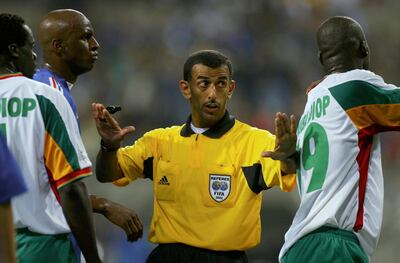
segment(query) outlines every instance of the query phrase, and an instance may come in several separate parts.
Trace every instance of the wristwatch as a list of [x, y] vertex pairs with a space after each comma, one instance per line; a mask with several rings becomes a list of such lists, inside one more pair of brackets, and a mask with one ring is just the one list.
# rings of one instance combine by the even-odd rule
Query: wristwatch
[[109, 147], [105, 145], [104, 141], [103, 140], [102, 138], [101, 140], [101, 144], [100, 142], [101, 148], [101, 150], [105, 152], [113, 152], [117, 151], [120, 147], [120, 146]]

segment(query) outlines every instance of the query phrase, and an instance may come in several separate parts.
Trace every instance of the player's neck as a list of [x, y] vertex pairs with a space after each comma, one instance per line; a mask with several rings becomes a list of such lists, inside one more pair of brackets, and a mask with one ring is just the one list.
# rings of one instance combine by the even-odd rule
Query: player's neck
[[46, 62], [45, 65], [45, 67], [67, 81], [67, 82], [72, 83], [72, 84], [76, 82], [77, 78], [77, 76], [68, 70], [67, 69], [67, 68], [60, 65], [55, 64], [57, 63], [52, 63]]
[[343, 73], [356, 69], [360, 68], [353, 65], [342, 65], [338, 64], [340, 65], [333, 65], [327, 69], [326, 74], [327, 75], [329, 75], [335, 73]]
[[333, 57], [324, 64], [326, 75], [329, 75], [335, 73], [342, 73], [357, 69], [362, 69], [364, 68], [363, 64], [363, 60], [353, 58], [349, 57], [344, 57], [344, 55], [339, 56], [339, 55], [335, 57]]
[[0, 66], [0, 75], [3, 75], [14, 74], [18, 72], [13, 65], [7, 64], [5, 65]]

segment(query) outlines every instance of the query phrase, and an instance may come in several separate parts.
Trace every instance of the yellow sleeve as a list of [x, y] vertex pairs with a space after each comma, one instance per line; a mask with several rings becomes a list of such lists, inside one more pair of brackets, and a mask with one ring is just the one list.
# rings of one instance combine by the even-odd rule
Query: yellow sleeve
[[152, 159], [156, 155], [157, 149], [157, 139], [162, 129], [157, 129], [147, 133], [142, 137], [135, 141], [133, 145], [121, 148], [117, 152], [117, 157], [119, 165], [123, 173], [124, 177], [112, 183], [118, 186], [125, 186], [138, 178], [146, 178], [150, 176], [152, 177], [152, 168], [148, 167], [149, 164], [152, 165]]
[[[261, 161], [263, 176], [265, 182], [267, 187], [270, 188], [275, 186], [279, 186], [282, 191], [289, 192], [295, 187], [296, 183], [296, 174], [290, 174], [282, 175], [280, 161], [276, 161], [270, 158], [265, 158], [261, 157]], [[267, 137], [262, 139], [266, 140], [265, 147], [264, 151], [272, 151], [275, 147], [275, 136], [270, 133], [267, 133]]]

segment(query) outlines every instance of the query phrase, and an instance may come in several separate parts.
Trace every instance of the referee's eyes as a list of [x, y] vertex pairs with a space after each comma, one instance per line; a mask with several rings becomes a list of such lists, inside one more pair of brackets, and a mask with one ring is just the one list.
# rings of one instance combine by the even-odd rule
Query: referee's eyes
[[204, 88], [208, 87], [209, 83], [208, 81], [200, 81], [198, 84], [198, 85], [200, 88]]
[[217, 87], [224, 88], [226, 86], [227, 82], [226, 80], [222, 80], [217, 83]]

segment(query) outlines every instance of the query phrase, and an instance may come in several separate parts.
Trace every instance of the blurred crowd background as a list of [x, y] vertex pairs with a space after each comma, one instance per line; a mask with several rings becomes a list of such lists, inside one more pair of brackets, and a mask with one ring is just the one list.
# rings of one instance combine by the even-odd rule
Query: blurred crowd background
[[[50, 10], [61, 8], [73, 8], [81, 11], [91, 20], [97, 39], [101, 46], [99, 60], [92, 71], [80, 77], [72, 92], [77, 102], [81, 119], [82, 135], [89, 154], [94, 164], [100, 140], [90, 115], [90, 103], [95, 101], [107, 104], [121, 105], [123, 110], [116, 115], [121, 125], [134, 125], [138, 131], [124, 141], [129, 144], [150, 129], [184, 123], [188, 115], [190, 106], [178, 91], [178, 81], [182, 78], [183, 64], [189, 54], [200, 49], [217, 49], [232, 58], [237, 89], [228, 106], [231, 114], [244, 122], [273, 131], [274, 112], [283, 111], [300, 117], [306, 100], [305, 90], [311, 82], [324, 77], [317, 56], [315, 32], [319, 24], [331, 15], [346, 15], [358, 20], [365, 30], [371, 51], [371, 69], [385, 78], [386, 82], [400, 85], [400, 1], [394, 0], [187, 0], [142, 0], [138, 1], [74, 0], [1, 0], [0, 11], [16, 13], [25, 18], [35, 34], [40, 20]], [[383, 162], [385, 181], [385, 207], [381, 239], [372, 262], [398, 263], [400, 236], [400, 177], [400, 135], [393, 133], [382, 135]], [[261, 244], [248, 252], [250, 262], [258, 263], [277, 262], [278, 253], [299, 201], [296, 191], [288, 194], [273, 189], [264, 194], [264, 204], [261, 212], [263, 228]], [[147, 237], [133, 244], [126, 242], [124, 233], [100, 216], [95, 216], [98, 238], [104, 254], [105, 262], [118, 263], [143, 262], [154, 245], [147, 241]], [[147, 235], [152, 212], [152, 182], [145, 180], [140, 180], [124, 188], [98, 183], [94, 177], [86, 181], [91, 193], [100, 195], [121, 203], [135, 210], [140, 216], [145, 226]], [[38, 45], [35, 49], [41, 64], [41, 53]]]

